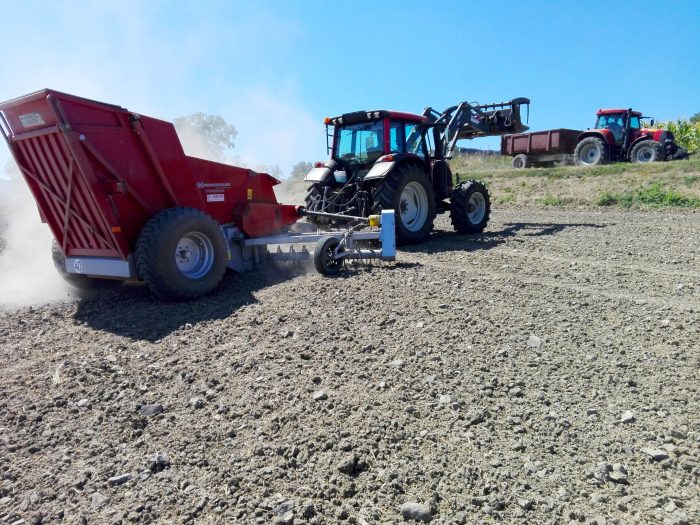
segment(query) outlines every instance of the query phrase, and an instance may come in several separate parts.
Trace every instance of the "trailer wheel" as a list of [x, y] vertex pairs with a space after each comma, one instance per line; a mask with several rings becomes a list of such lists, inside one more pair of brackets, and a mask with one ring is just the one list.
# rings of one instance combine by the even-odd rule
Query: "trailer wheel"
[[490, 200], [488, 192], [486, 188], [482, 182], [474, 180], [468, 180], [462, 182], [453, 189], [451, 197], [450, 215], [453, 226], [456, 231], [463, 234], [467, 234], [482, 233], [488, 223], [490, 216]]
[[574, 155], [575, 163], [580, 166], [592, 166], [606, 164], [609, 160], [609, 156], [608, 149], [604, 142], [598, 137], [586, 137], [579, 142], [575, 148]]
[[532, 166], [532, 161], [530, 157], [525, 154], [519, 154], [514, 157], [512, 161], [512, 165], [514, 169], [523, 169], [528, 168]]
[[334, 259], [334, 254], [335, 250], [339, 244], [339, 239], [329, 236], [323, 238], [317, 242], [314, 253], [314, 265], [317, 271], [322, 274], [328, 276], [336, 275], [343, 269], [345, 261], [344, 258]]
[[435, 198], [431, 183], [420, 168], [413, 164], [402, 164], [388, 173], [385, 178], [380, 180], [372, 190], [373, 205], [372, 212], [377, 215], [383, 210], [395, 209], [396, 222], [396, 239], [398, 244], [410, 244], [422, 242], [428, 237], [433, 227], [433, 222], [436, 214], [435, 207]]
[[632, 149], [630, 155], [630, 160], [634, 163], [640, 163], [659, 162], [664, 160], [664, 150], [661, 144], [653, 140], [649, 139], [650, 140], [644, 140], [636, 144]]
[[90, 277], [86, 275], [70, 273], [66, 271], [66, 260], [65, 256], [55, 240], [52, 243], [52, 247], [51, 251], [53, 264], [60, 276], [73, 287], [84, 290], [90, 290], [101, 289], [119, 286], [123, 280], [94, 277]]
[[151, 218], [142, 229], [136, 244], [136, 265], [138, 274], [156, 296], [163, 299], [177, 301], [197, 299], [212, 291], [221, 281], [225, 272], [227, 247], [225, 238], [216, 221], [204, 212], [191, 208], [172, 208], [163, 211]]

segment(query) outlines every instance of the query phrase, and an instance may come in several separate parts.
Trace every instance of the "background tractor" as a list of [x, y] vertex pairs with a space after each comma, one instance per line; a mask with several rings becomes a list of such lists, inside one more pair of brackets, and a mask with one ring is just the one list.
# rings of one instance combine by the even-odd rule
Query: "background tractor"
[[[597, 117], [594, 129], [583, 132], [580, 136], [574, 152], [574, 159], [577, 165], [596, 165], [611, 162], [629, 161], [638, 163], [680, 159], [687, 158], [688, 154], [684, 149], [676, 144], [674, 134], [667, 130], [646, 128], [642, 128], [642, 113], [628, 109], [599, 109], [596, 113]], [[653, 126], [655, 120], [651, 119], [649, 123]]]
[[[594, 129], [584, 131], [571, 129], [553, 129], [528, 133], [522, 133], [503, 136], [501, 142], [501, 155], [513, 156], [513, 167], [517, 169], [533, 167], [552, 167], [556, 162], [586, 166], [629, 161], [637, 163], [684, 159], [688, 157], [687, 151], [676, 143], [674, 135], [671, 131], [660, 129], [642, 128], [642, 113], [628, 109], [600, 109], [596, 112], [597, 118]], [[650, 119], [652, 127], [654, 120]]]
[[435, 215], [449, 210], [453, 226], [459, 233], [481, 233], [489, 220], [490, 207], [489, 196], [483, 183], [469, 179], [453, 186], [453, 178], [447, 160], [451, 157], [458, 140], [523, 132], [529, 128], [521, 123], [520, 106], [531, 102], [526, 98], [517, 98], [508, 102], [480, 105], [463, 102], [439, 112], [429, 107], [420, 115], [386, 110], [360, 111], [326, 119], [329, 160], [316, 162], [304, 179], [310, 184], [306, 198], [306, 210], [333, 214], [341, 217], [309, 216], [310, 220], [320, 227], [332, 225], [343, 221], [342, 215], [364, 217], [389, 209], [395, 210], [397, 242], [403, 244], [420, 242], [426, 239], [432, 229]]

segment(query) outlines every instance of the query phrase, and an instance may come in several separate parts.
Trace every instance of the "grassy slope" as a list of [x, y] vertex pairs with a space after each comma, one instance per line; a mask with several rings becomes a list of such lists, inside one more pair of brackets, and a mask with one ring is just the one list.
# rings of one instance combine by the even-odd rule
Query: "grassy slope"
[[461, 179], [477, 178], [486, 182], [495, 205], [508, 203], [565, 206], [611, 206], [657, 207], [668, 206], [700, 208], [700, 159], [694, 157], [690, 160], [656, 163], [644, 165], [621, 163], [589, 168], [571, 166], [517, 170], [511, 168], [511, 158], [467, 156], [460, 156], [451, 161], [452, 172]]

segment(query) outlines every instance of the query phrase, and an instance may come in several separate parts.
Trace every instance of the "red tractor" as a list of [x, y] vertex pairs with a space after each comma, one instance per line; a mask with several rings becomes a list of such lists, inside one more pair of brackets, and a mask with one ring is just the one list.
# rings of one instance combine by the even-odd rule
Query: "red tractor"
[[332, 141], [327, 146], [331, 155], [327, 161], [318, 161], [304, 179], [310, 183], [306, 200], [306, 211], [325, 214], [308, 218], [320, 227], [343, 222], [343, 216], [365, 217], [383, 210], [394, 209], [396, 217], [396, 241], [404, 244], [424, 241], [431, 232], [435, 215], [449, 210], [453, 226], [459, 233], [481, 233], [489, 220], [490, 205], [487, 190], [481, 182], [474, 180], [464, 181], [455, 186], [448, 162], [458, 140], [522, 132], [528, 128], [521, 123], [520, 106], [531, 102], [526, 98], [518, 98], [508, 102], [480, 105], [463, 102], [439, 112], [429, 107], [424, 110], [422, 115], [384, 110], [360, 111], [326, 119], [327, 135]]
[[[681, 159], [689, 157], [687, 151], [678, 145], [672, 132], [661, 129], [642, 128], [642, 113], [628, 109], [600, 109], [596, 112], [597, 118], [595, 127], [582, 133], [579, 137], [574, 153], [574, 159], [577, 165], [597, 165], [613, 162], [629, 161], [639, 163]], [[653, 126], [655, 120], [651, 119], [649, 123]]]

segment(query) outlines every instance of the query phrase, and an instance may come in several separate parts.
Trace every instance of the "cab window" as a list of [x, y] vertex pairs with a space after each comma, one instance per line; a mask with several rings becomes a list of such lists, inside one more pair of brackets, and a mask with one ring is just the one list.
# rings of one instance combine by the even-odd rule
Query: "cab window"
[[390, 152], [395, 153], [400, 153], [404, 152], [404, 137], [403, 135], [402, 122], [392, 121], [390, 122], [389, 139], [389, 148]]
[[630, 128], [635, 129], [639, 129], [641, 128], [640, 124], [640, 120], [638, 116], [632, 116], [630, 119]]
[[414, 123], [405, 123], [406, 148], [406, 152], [422, 156], [424, 156], [423, 139], [420, 127]]

